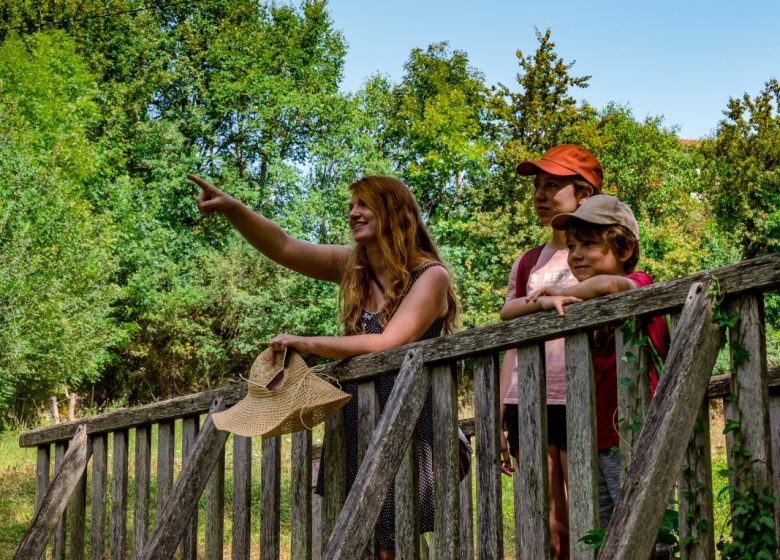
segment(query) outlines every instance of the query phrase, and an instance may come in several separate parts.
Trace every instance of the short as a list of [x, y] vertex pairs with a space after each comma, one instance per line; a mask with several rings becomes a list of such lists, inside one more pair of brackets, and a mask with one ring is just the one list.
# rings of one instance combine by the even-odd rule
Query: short
[[[566, 426], [566, 405], [547, 405], [547, 429], [548, 445], [554, 445], [560, 449], [566, 450], [567, 431]], [[505, 406], [504, 423], [504, 427], [508, 433], [508, 442], [511, 454], [517, 458], [520, 445], [519, 439], [518, 416], [518, 406], [509, 404]]]
[[599, 476], [599, 512], [600, 528], [606, 528], [607, 527], [615, 507], [620, 497], [621, 485], [621, 465], [619, 453], [614, 453], [610, 450], [599, 450], [598, 454]]

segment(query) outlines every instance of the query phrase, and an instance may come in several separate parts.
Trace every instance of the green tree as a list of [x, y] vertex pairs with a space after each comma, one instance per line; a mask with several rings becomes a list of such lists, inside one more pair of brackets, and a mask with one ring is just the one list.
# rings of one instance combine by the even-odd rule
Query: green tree
[[97, 117], [94, 80], [75, 51], [75, 45], [63, 33], [52, 33], [7, 38], [0, 47], [0, 244], [4, 257], [0, 262], [0, 358], [0, 419], [5, 421], [14, 416], [22, 421], [35, 415], [35, 405], [67, 386], [78, 391], [97, 379], [110, 357], [107, 349], [122, 336], [111, 316], [111, 303], [117, 292], [110, 280], [117, 261], [111, 256], [116, 233], [109, 221], [94, 215], [84, 191], [96, 182], [102, 153], [89, 138], [89, 128]]
[[706, 194], [722, 231], [727, 232], [747, 258], [780, 250], [780, 83], [772, 78], [754, 98], [746, 93], [740, 98], [731, 98], [715, 133], [715, 137], [704, 146], [707, 162], [705, 170], [710, 188]]

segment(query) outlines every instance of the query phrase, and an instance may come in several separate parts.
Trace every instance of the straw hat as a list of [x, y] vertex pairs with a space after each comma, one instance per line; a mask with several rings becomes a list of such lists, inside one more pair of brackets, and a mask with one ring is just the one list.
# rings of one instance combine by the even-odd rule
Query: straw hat
[[314, 374], [298, 353], [290, 348], [283, 354], [273, 352], [269, 347], [256, 358], [250, 372], [247, 396], [229, 409], [213, 415], [213, 422], [218, 429], [228, 431], [241, 436], [264, 436], [271, 437], [311, 428], [324, 420], [328, 415], [342, 407], [352, 397]]

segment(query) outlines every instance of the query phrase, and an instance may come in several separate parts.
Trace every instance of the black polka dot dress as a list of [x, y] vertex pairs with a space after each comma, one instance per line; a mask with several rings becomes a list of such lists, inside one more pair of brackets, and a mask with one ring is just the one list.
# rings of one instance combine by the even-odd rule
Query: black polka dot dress
[[[433, 531], [434, 509], [432, 445], [432, 399], [429, 392], [422, 410], [416, 431], [418, 446], [420, 529], [421, 533]], [[351, 489], [357, 473], [358, 417], [357, 385], [348, 383], [341, 386], [343, 390], [354, 396], [344, 407], [346, 447], [346, 474], [347, 492]], [[382, 508], [377, 525], [379, 546], [386, 549], [395, 549], [394, 487], [391, 486]], [[379, 377], [375, 382], [381, 409], [383, 411], [394, 385], [395, 375]], [[361, 322], [363, 332], [369, 334], [381, 334], [383, 330], [377, 313], [364, 311]], [[436, 319], [419, 340], [437, 337], [441, 335], [445, 319]], [[323, 496], [323, 483], [324, 463], [321, 463], [315, 492]], [[411, 282], [414, 283], [430, 266], [441, 266], [437, 263], [430, 263], [412, 273]]]

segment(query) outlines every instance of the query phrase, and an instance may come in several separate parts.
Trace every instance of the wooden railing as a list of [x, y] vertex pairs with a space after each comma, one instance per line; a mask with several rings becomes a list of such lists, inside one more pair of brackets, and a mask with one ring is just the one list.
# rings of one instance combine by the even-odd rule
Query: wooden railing
[[[396, 484], [396, 543], [398, 559], [417, 558], [422, 547], [417, 533], [415, 448], [407, 444], [425, 395], [432, 391], [434, 420], [435, 534], [432, 553], [438, 558], [544, 558], [548, 547], [543, 368], [539, 343], [548, 339], [566, 336], [572, 558], [595, 558], [596, 553], [579, 541], [586, 531], [598, 526], [595, 454], [595, 401], [587, 332], [599, 325], [652, 314], [671, 314], [674, 338], [662, 381], [650, 406], [645, 397], [643, 360], [619, 361], [618, 379], [632, 379], [619, 387], [619, 418], [645, 417], [643, 429], [636, 438], [626, 429], [620, 451], [627, 467], [623, 496], [614, 514], [600, 558], [647, 558], [660, 522], [658, 515], [677, 482], [681, 491], [696, 486], [696, 503], [680, 500], [680, 535], [696, 537], [681, 552], [682, 558], [713, 558], [714, 531], [698, 532], [696, 527], [713, 526], [708, 430], [692, 430], [698, 413], [701, 425], [708, 426], [707, 383], [711, 398], [735, 395], [725, 403], [727, 418], [740, 421], [742, 444], [752, 453], [753, 485], [774, 485], [774, 495], [780, 496], [780, 477], [771, 464], [780, 465], [780, 396], [768, 389], [780, 387], [780, 373], [767, 370], [763, 323], [763, 293], [780, 287], [780, 255], [772, 255], [712, 271], [570, 306], [565, 319], [550, 311], [328, 365], [324, 373], [336, 379], [358, 383], [360, 471], [349, 497], [345, 491], [343, 421], [341, 413], [327, 418], [325, 430], [325, 498], [312, 501], [312, 444], [310, 431], [292, 435], [291, 509], [291, 558], [374, 558], [374, 525], [385, 490]], [[134, 558], [167, 558], [177, 544], [184, 558], [223, 558], [225, 441], [207, 420], [201, 430], [199, 417], [215, 404], [227, 407], [242, 398], [247, 388], [241, 384], [23, 433], [19, 445], [37, 448], [37, 505], [41, 516], [51, 468], [51, 445], [55, 446], [55, 473], [64, 463], [65, 452], [79, 425], [88, 434], [92, 468], [90, 558], [124, 558], [127, 551], [129, 433], [135, 430], [133, 528], [130, 550]], [[521, 464], [514, 479], [516, 551], [504, 551], [498, 440], [498, 355], [508, 348], [517, 348], [520, 359]], [[271, 438], [262, 440], [260, 549], [262, 559], [280, 558], [281, 439]], [[459, 484], [455, 366], [469, 360], [474, 374], [476, 512], [471, 511], [471, 479]], [[231, 558], [249, 558], [250, 542], [252, 440], [234, 436]], [[750, 352], [727, 381], [709, 378], [721, 336], [711, 321], [710, 284], [714, 275], [729, 304], [741, 318], [729, 334]], [[68, 514], [62, 513], [51, 539], [53, 558], [65, 558], [67, 541], [71, 558], [85, 558], [87, 472], [83, 469], [73, 490]], [[395, 388], [381, 417], [373, 381], [374, 377], [400, 371]], [[155, 528], [150, 528], [151, 434], [156, 424], [158, 437]], [[197, 552], [197, 499], [205, 485], [205, 554]], [[182, 419], [182, 470], [174, 482], [174, 421]], [[641, 349], [626, 347], [618, 336], [617, 353], [643, 354]], [[108, 478], [111, 482], [111, 519], [106, 517]], [[107, 454], [109, 433], [113, 434], [110, 473]]]

